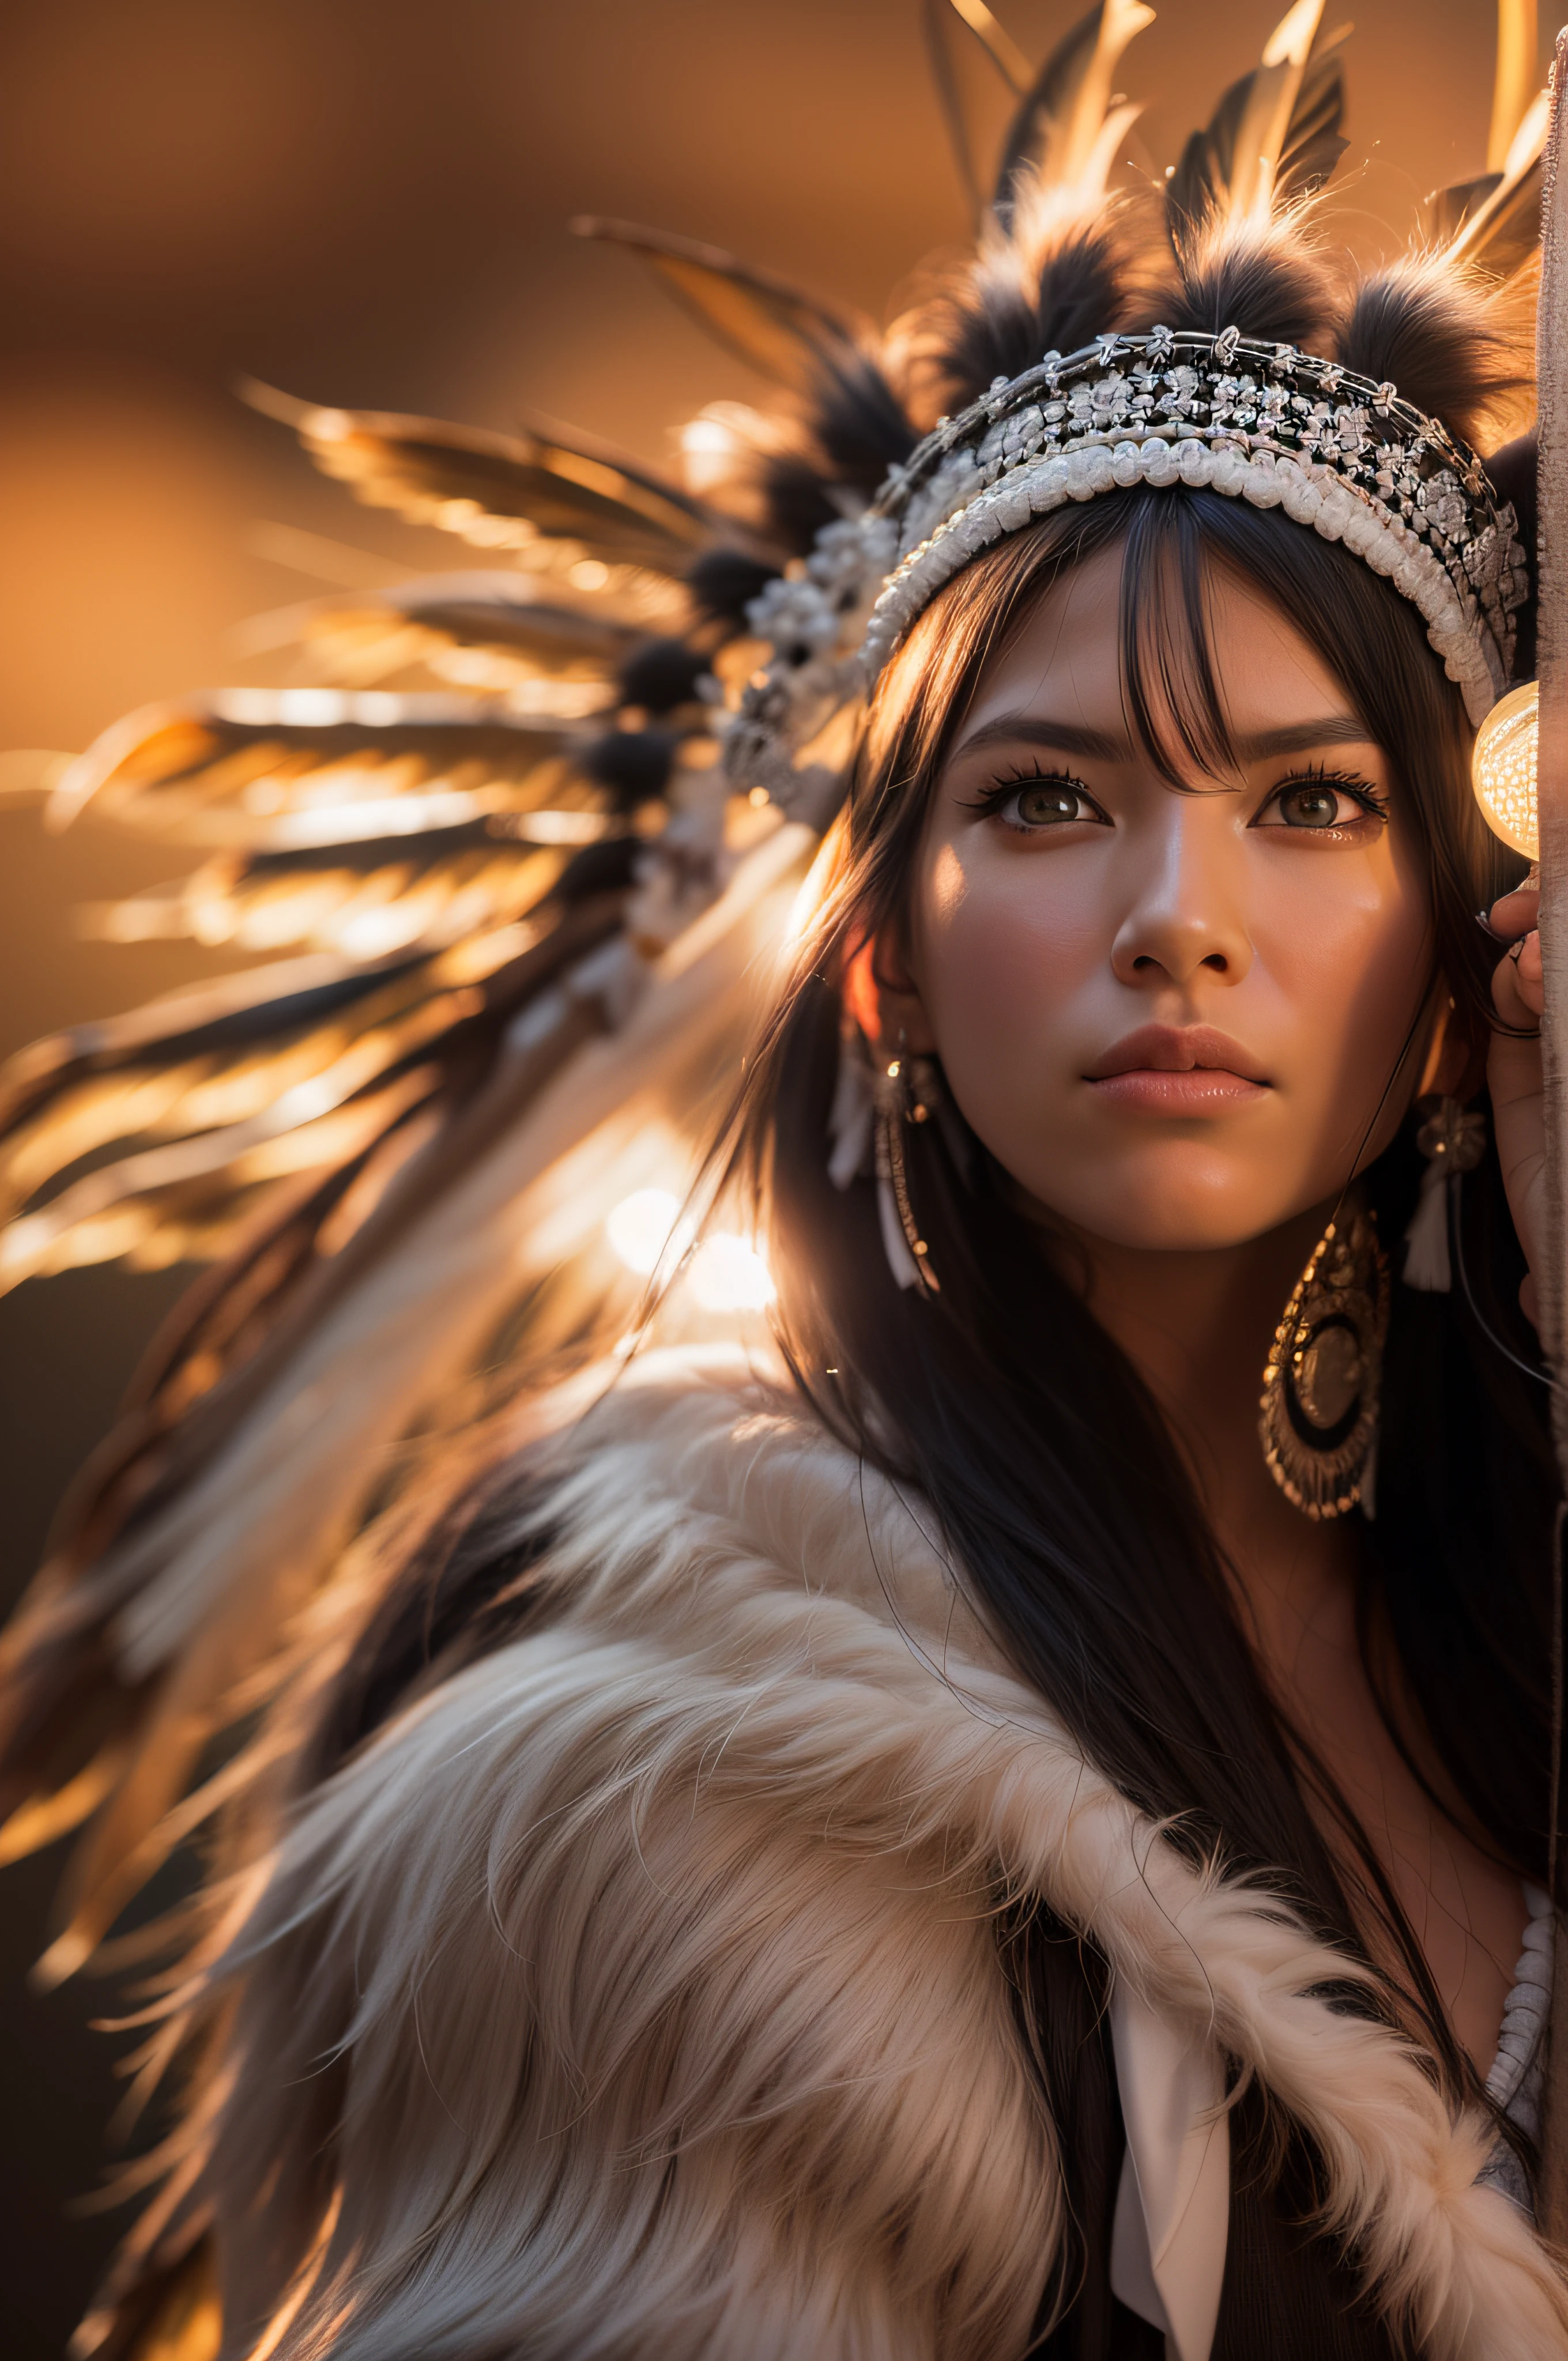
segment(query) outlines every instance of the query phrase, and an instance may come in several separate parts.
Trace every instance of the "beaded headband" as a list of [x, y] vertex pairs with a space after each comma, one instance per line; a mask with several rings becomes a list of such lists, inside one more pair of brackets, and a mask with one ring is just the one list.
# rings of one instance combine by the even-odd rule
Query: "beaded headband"
[[1501, 503], [1477, 456], [1444, 426], [1381, 385], [1288, 345], [1157, 326], [1146, 335], [1105, 335], [1067, 357], [1055, 353], [939, 425], [887, 480], [863, 516], [827, 526], [811, 555], [750, 606], [747, 620], [773, 653], [745, 686], [726, 741], [726, 765], [738, 784], [762, 786], [788, 808], [812, 800], [825, 772], [795, 761], [842, 706], [865, 693], [936, 592], [985, 547], [1056, 509], [1136, 485], [1206, 487], [1285, 515], [1352, 550], [1419, 609], [1431, 644], [1477, 725], [1508, 687], [1514, 653], [1514, 612], [1529, 594], [1526, 561], [1512, 505]]

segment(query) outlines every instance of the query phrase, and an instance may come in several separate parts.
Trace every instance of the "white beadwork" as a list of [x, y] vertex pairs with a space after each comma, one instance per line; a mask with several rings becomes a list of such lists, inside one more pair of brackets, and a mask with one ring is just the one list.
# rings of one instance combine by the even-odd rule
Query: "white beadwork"
[[864, 516], [826, 527], [814, 551], [748, 609], [752, 627], [773, 645], [773, 661], [749, 683], [729, 724], [725, 767], [735, 785], [760, 785], [788, 805], [795, 757], [843, 702], [869, 692], [879, 672], [934, 595], [984, 548], [1063, 505], [1139, 485], [1210, 487], [1345, 545], [1420, 610], [1431, 644], [1477, 723], [1508, 686], [1515, 609], [1526, 593], [1524, 561], [1512, 509], [1500, 506], [1478, 463], [1437, 421], [1416, 412], [1389, 384], [1375, 385], [1326, 360], [1226, 332], [1217, 337], [1157, 328], [1146, 335], [1105, 336], [1067, 358], [1056, 354], [939, 427], [898, 469]]
[[1550, 1897], [1541, 1889], [1527, 1885], [1526, 1897], [1530, 1917], [1523, 1937], [1523, 1948], [1514, 1971], [1515, 1983], [1507, 2001], [1496, 2059], [1485, 2082], [1488, 2096], [1533, 2136], [1539, 2109], [1539, 2091], [1529, 2092], [1525, 2087], [1550, 2010], [1554, 1957], [1555, 1924]]

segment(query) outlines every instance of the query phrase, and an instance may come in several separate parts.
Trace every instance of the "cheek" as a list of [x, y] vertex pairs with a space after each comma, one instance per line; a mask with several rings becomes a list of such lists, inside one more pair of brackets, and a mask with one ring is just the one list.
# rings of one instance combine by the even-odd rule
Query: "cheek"
[[1273, 985], [1283, 1031], [1294, 1036], [1292, 1061], [1299, 1104], [1320, 1096], [1344, 1104], [1376, 1103], [1391, 1074], [1425, 994], [1431, 958], [1431, 927], [1425, 894], [1420, 880], [1388, 857], [1370, 862], [1361, 874], [1314, 875], [1320, 856], [1305, 853], [1286, 863], [1259, 895], [1255, 936], [1259, 963]]
[[937, 1034], [949, 1045], [948, 1054], [969, 1068], [986, 1068], [1023, 1036], [1037, 1041], [1063, 1016], [1075, 994], [1108, 955], [1097, 917], [1096, 897], [1084, 875], [1047, 877], [1044, 860], [1027, 857], [966, 862], [948, 842], [936, 850], [926, 873], [918, 910], [916, 941], [923, 998]]

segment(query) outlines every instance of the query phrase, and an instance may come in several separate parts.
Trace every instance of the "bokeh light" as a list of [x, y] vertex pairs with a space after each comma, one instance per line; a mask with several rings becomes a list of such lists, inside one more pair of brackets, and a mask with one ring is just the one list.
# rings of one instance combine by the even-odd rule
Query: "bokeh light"
[[717, 1231], [705, 1237], [693, 1257], [689, 1277], [692, 1292], [702, 1309], [718, 1313], [764, 1311], [774, 1300], [776, 1291], [768, 1267], [753, 1241], [734, 1233]]
[[635, 1191], [616, 1205], [606, 1220], [606, 1232], [612, 1249], [625, 1267], [640, 1276], [651, 1276], [667, 1256], [672, 1266], [687, 1250], [693, 1235], [691, 1222], [682, 1219], [680, 1201], [669, 1191], [651, 1186]]

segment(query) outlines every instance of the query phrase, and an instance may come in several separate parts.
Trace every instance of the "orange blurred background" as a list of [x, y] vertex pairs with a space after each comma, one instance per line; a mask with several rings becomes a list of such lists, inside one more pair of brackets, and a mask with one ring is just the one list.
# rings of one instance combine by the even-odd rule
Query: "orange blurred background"
[[[924, 255], [963, 239], [966, 215], [925, 65], [917, 0], [12, 0], [0, 25], [0, 746], [76, 751], [129, 706], [206, 685], [280, 676], [242, 653], [245, 620], [332, 587], [473, 562], [472, 552], [361, 509], [312, 474], [287, 434], [232, 399], [240, 371], [319, 401], [418, 410], [504, 428], [527, 406], [673, 465], [673, 430], [705, 401], [760, 391], [618, 253], [572, 239], [568, 218], [596, 210], [703, 237], [876, 315]], [[57, 2355], [115, 2227], [62, 2211], [97, 2180], [113, 2045], [85, 2032], [103, 1991], [27, 1995], [54, 1862], [7, 1871], [1, 1920], [0, 2120], [7, 2125], [0, 2277], [13, 2361]], [[51, 1512], [181, 1278], [87, 1273], [32, 1283], [0, 1302], [0, 1435], [7, 1510], [0, 1575], [9, 1599], [37, 1560]], [[1367, 0], [1350, 49], [1350, 169], [1332, 234], [1365, 249], [1410, 225], [1424, 193], [1484, 164], [1494, 29], [1490, 0]], [[48, 838], [35, 800], [0, 796], [0, 1053], [57, 1026], [127, 1005], [213, 966], [185, 945], [82, 942], [73, 908], [170, 873], [169, 852], [99, 828]], [[1282, 0], [1168, 6], [1129, 54], [1128, 88], [1152, 99], [1133, 151], [1142, 170], [1160, 172], [1223, 85], [1255, 61]], [[1035, 56], [1069, 27], [1076, 7], [998, 0], [1008, 30]]]

